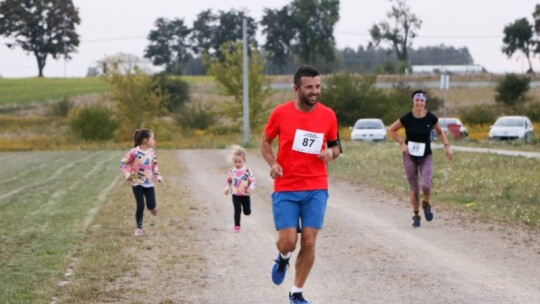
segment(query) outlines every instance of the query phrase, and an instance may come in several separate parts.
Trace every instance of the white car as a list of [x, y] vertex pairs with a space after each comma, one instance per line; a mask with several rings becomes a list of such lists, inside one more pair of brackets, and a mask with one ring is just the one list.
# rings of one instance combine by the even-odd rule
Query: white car
[[351, 136], [351, 140], [356, 141], [385, 141], [387, 131], [381, 119], [369, 118], [364, 119], [358, 119], [352, 129]]
[[443, 118], [439, 118], [438, 122], [442, 130], [445, 134], [449, 134], [448, 129], [448, 125], [455, 124], [455, 125], [459, 125], [460, 137], [464, 138], [468, 136], [468, 131], [461, 121], [460, 119], [452, 117], [441, 117]]
[[534, 133], [533, 126], [529, 118], [525, 116], [503, 116], [498, 118], [494, 124], [490, 127], [489, 136], [489, 140], [522, 140], [526, 142], [530, 139], [534, 138]]

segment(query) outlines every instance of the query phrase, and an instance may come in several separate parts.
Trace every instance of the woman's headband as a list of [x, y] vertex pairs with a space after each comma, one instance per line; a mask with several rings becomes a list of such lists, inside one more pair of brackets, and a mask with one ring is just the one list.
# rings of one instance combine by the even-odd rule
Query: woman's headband
[[413, 100], [418, 99], [425, 101], [427, 100], [427, 98], [425, 94], [420, 92], [418, 93], [417, 93], [413, 96]]

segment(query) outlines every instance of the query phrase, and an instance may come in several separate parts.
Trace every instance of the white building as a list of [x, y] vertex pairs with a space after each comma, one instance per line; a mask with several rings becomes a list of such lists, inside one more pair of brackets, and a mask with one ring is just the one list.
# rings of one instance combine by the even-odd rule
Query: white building
[[484, 67], [479, 65], [412, 65], [411, 69], [413, 74], [477, 74], [485, 72]]
[[116, 53], [116, 54], [105, 57], [97, 62], [95, 66], [89, 68], [88, 71], [87, 76], [100, 76], [106, 74], [111, 67], [115, 65], [119, 72], [122, 73], [133, 72], [133, 69], [136, 67], [146, 74], [153, 74], [161, 71], [159, 68], [152, 65], [152, 62], [148, 59], [144, 58], [140, 58], [134, 55], [125, 53]]

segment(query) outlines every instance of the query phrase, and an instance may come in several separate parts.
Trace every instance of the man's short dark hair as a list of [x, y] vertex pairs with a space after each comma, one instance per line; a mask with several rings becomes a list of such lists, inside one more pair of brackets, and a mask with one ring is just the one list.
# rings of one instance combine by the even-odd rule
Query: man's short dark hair
[[300, 82], [301, 77], [315, 77], [320, 75], [318, 70], [313, 67], [309, 66], [301, 66], [296, 72], [294, 76], [294, 84], [298, 87], [300, 87], [301, 83]]

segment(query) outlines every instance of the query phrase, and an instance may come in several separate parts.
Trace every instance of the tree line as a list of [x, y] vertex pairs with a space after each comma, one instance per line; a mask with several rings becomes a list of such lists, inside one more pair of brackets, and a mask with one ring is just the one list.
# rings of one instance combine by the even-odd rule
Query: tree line
[[[144, 57], [150, 59], [154, 65], [162, 66], [168, 74], [203, 74], [207, 72], [203, 62], [204, 57], [223, 59], [222, 44], [227, 43], [231, 46], [242, 40], [242, 19], [246, 20], [250, 49], [260, 53], [260, 57], [265, 59], [265, 74], [280, 74], [292, 72], [299, 64], [311, 64], [319, 67], [322, 72], [328, 73], [344, 70], [358, 72], [402, 72], [409, 64], [469, 64], [472, 59], [466, 48], [456, 49], [442, 45], [414, 50], [412, 44], [416, 30], [420, 28], [421, 22], [411, 11], [405, 0], [391, 0], [393, 6], [387, 17], [396, 19], [392, 28], [387, 21], [374, 25], [370, 32], [373, 42], [366, 46], [360, 46], [355, 50], [347, 48], [338, 51], [333, 31], [339, 19], [340, 0], [293, 0], [288, 4], [276, 9], [265, 8], [261, 20], [256, 20], [243, 10], [214, 11], [210, 9], [201, 11], [191, 25], [182, 18], [157, 18], [147, 37], [149, 43], [144, 50]], [[38, 75], [42, 77], [47, 57], [70, 59], [79, 46], [80, 38], [76, 28], [81, 22], [78, 10], [71, 0], [47, 0], [39, 1], [17, 0], [5, 0], [0, 3], [0, 34], [10, 40], [7, 47], [18, 47], [35, 55], [38, 65]], [[264, 44], [257, 41], [256, 34], [259, 30], [265, 38]]]
[[[293, 0], [288, 4], [276, 9], [265, 8], [261, 20], [257, 21], [244, 10], [214, 11], [210, 9], [200, 12], [191, 26], [182, 18], [158, 18], [148, 36], [148, 44], [144, 51], [144, 57], [150, 59], [154, 65], [163, 66], [168, 74], [206, 74], [206, 69], [202, 61], [204, 56], [223, 60], [222, 45], [227, 42], [231, 46], [242, 40], [242, 20], [246, 19], [250, 48], [266, 60], [265, 74], [291, 73], [299, 64], [311, 64], [317, 66], [324, 73], [340, 71], [387, 73], [403, 72], [413, 64], [472, 64], [473, 60], [466, 47], [457, 48], [441, 45], [416, 49], [412, 47], [413, 41], [422, 25], [422, 20], [416, 16], [405, 0], [388, 0], [393, 4], [386, 19], [373, 25], [369, 30], [371, 41], [367, 46], [360, 45], [356, 50], [349, 48], [337, 50], [334, 30], [339, 19], [340, 0]], [[0, 35], [11, 40], [5, 45], [12, 48], [18, 47], [35, 56], [39, 76], [43, 76], [43, 71], [48, 57], [70, 59], [79, 46], [80, 38], [76, 28], [81, 22], [78, 9], [73, 4], [73, 0], [5, 0], [0, 3]], [[521, 18], [505, 25], [502, 52], [510, 57], [519, 52], [523, 53], [529, 65], [528, 72], [533, 73], [531, 58], [540, 55], [540, 4], [537, 4], [532, 15], [533, 21], [529, 22], [527, 18]], [[266, 41], [260, 45], [255, 36], [260, 29]]]

